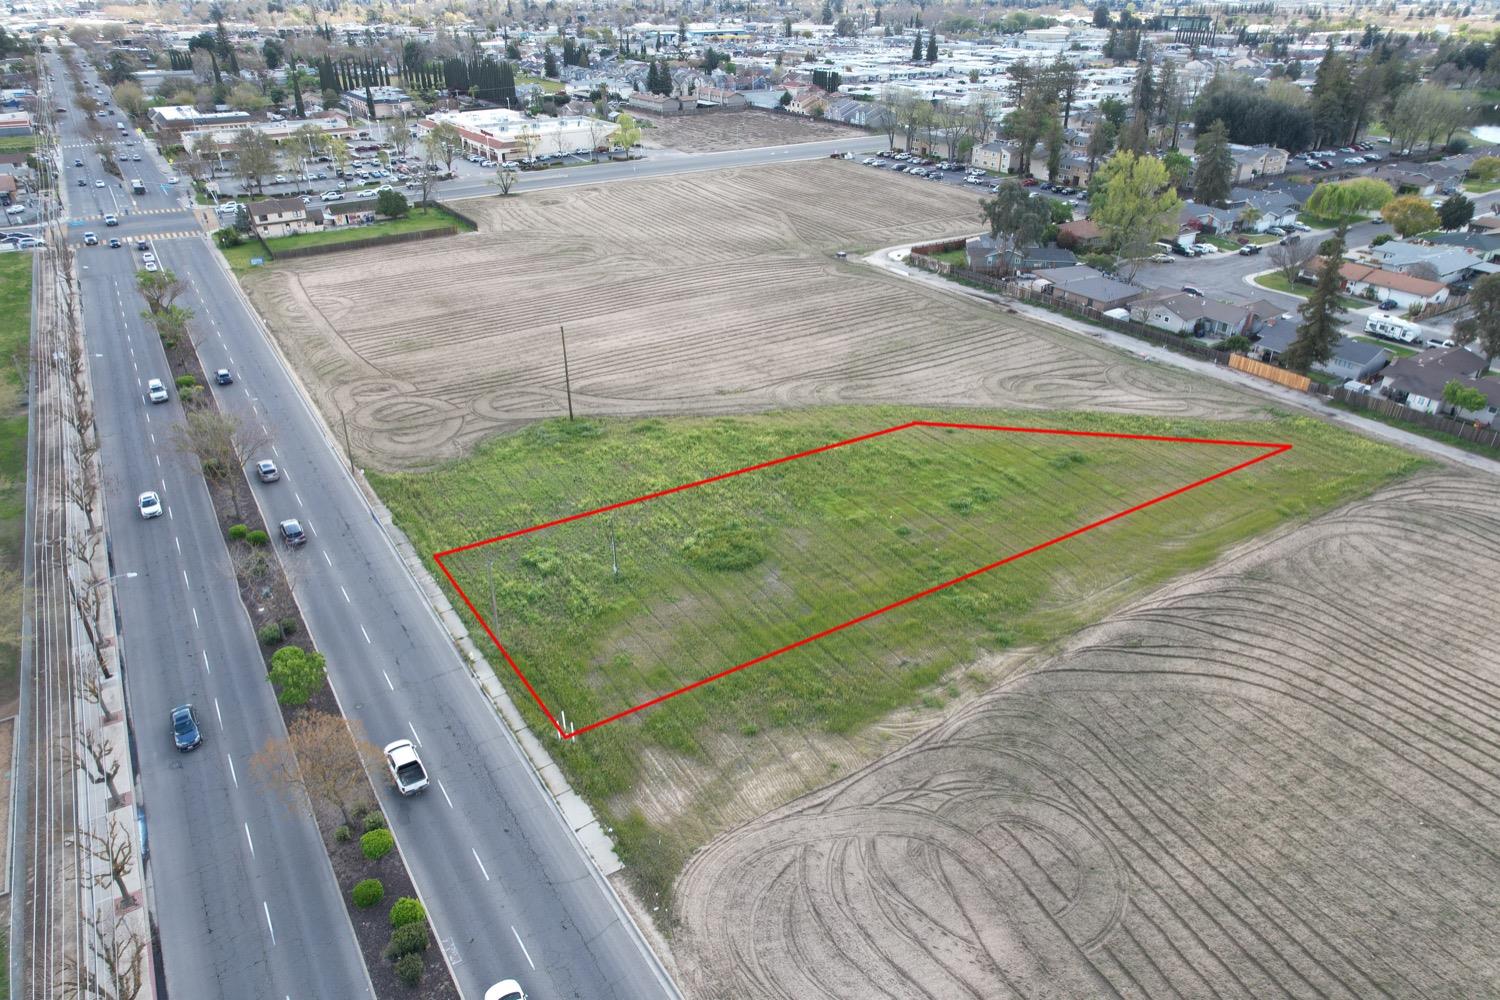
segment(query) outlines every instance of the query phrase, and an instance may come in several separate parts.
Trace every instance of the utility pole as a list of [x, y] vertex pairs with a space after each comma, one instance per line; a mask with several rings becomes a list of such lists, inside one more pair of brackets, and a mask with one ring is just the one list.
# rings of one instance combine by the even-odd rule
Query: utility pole
[[566, 345], [565, 330], [560, 323], [560, 335], [561, 339], [564, 368], [565, 382], [565, 389], [567, 400], [568, 415], [570, 422], [573, 421], [574, 417], [571, 395], [570, 377]]

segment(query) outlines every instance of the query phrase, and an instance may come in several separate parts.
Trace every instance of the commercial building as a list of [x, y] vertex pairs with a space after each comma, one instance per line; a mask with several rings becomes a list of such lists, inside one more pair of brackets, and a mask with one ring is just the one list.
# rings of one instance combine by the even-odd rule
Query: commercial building
[[589, 150], [607, 146], [614, 127], [608, 122], [584, 116], [540, 117], [530, 118], [524, 112], [498, 108], [468, 111], [435, 112], [417, 124], [424, 130], [429, 130], [440, 123], [449, 123], [457, 128], [465, 150], [498, 162], [506, 162], [537, 156], [564, 154], [579, 150]]
[[[411, 98], [400, 88], [388, 86], [376, 86], [368, 88], [368, 96], [364, 87], [343, 91], [339, 102], [354, 115], [373, 120], [395, 117], [413, 112], [413, 104]], [[374, 106], [370, 105], [369, 98], [373, 98]]]

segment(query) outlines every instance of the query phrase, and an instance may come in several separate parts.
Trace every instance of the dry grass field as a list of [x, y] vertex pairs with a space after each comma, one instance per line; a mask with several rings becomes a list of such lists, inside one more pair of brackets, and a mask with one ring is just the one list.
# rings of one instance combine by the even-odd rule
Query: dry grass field
[[481, 437], [566, 413], [559, 324], [566, 326], [575, 411], [586, 416], [738, 413], [833, 403], [914, 403], [951, 406], [1074, 408], [1180, 416], [1247, 417], [1260, 412], [1259, 401], [1167, 368], [1144, 364], [1034, 323], [834, 259], [833, 253], [979, 229], [978, 197], [832, 160], [539, 192], [464, 203], [485, 230], [440, 241], [311, 258], [261, 269], [246, 278], [247, 289], [332, 425], [346, 416], [359, 463], [382, 469], [424, 467], [465, 454]]
[[679, 885], [684, 929], [676, 943], [691, 995], [700, 998], [892, 997], [1363, 998], [1456, 1000], [1500, 996], [1500, 965], [1490, 932], [1500, 876], [1500, 661], [1494, 650], [1500, 627], [1500, 511], [1488, 477], [1437, 473], [1384, 491], [1233, 557], [1081, 632], [1065, 651], [961, 710], [907, 746], [841, 781], [721, 837], [692, 861]]
[[635, 117], [651, 122], [651, 127], [643, 129], [641, 143], [646, 148], [669, 149], [685, 153], [703, 153], [841, 139], [853, 140], [867, 138], [864, 132], [837, 123], [758, 109], [747, 109], [742, 111], [709, 113], [692, 116], [658, 116], [647, 113]]

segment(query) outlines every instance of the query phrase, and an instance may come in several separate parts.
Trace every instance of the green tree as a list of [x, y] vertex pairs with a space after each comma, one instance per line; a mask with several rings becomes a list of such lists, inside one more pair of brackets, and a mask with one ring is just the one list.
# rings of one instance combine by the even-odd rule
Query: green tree
[[1436, 229], [1440, 223], [1440, 218], [1438, 213], [1425, 198], [1415, 195], [1407, 195], [1394, 198], [1381, 208], [1381, 214], [1403, 238]]
[[921, 31], [918, 30], [913, 41], [911, 60], [913, 63], [923, 61], [923, 48]]
[[1357, 178], [1348, 181], [1323, 183], [1317, 186], [1305, 204], [1305, 209], [1309, 214], [1342, 222], [1351, 221], [1365, 213], [1383, 208], [1395, 195], [1387, 182], [1369, 178]]
[[1467, 171], [1467, 176], [1471, 179], [1481, 183], [1490, 184], [1500, 177], [1500, 157], [1494, 156], [1483, 156], [1476, 159]]
[[1313, 146], [1333, 146], [1349, 141], [1353, 105], [1352, 84], [1348, 59], [1335, 51], [1331, 40], [1316, 72], [1311, 98], [1311, 107], [1314, 130]]
[[1304, 321], [1299, 325], [1296, 338], [1281, 358], [1293, 370], [1305, 373], [1315, 364], [1325, 362], [1332, 358], [1334, 349], [1342, 335], [1337, 317], [1346, 311], [1340, 298], [1341, 277], [1346, 231], [1342, 225], [1335, 234], [1335, 251], [1324, 256], [1316, 285], [1312, 293], [1299, 309]]
[[1485, 275], [1476, 281], [1469, 296], [1469, 315], [1454, 325], [1454, 340], [1462, 345], [1475, 344], [1483, 358], [1483, 365], [1476, 365], [1476, 375], [1481, 376], [1487, 373], [1495, 358], [1500, 355], [1500, 275]]
[[401, 192], [392, 190], [379, 192], [376, 207], [377, 214], [392, 218], [403, 218], [409, 213], [409, 205], [407, 199]]
[[263, 190], [263, 183], [266, 176], [275, 172], [276, 150], [274, 144], [264, 133], [254, 129], [239, 129], [236, 133], [230, 147], [235, 159], [235, 173], [247, 189]]
[[1473, 202], [1461, 193], [1456, 193], [1449, 197], [1439, 206], [1438, 211], [1441, 227], [1445, 230], [1457, 230], [1468, 224], [1472, 220], [1475, 210]]
[[453, 159], [462, 148], [462, 136], [456, 125], [450, 122], [441, 122], [431, 128], [424, 139], [424, 149], [430, 162], [443, 162], [446, 171], [451, 172]]
[[132, 80], [121, 83], [113, 89], [112, 94], [115, 104], [128, 115], [134, 118], [139, 118], [145, 112], [147, 105], [147, 99], [140, 85]]
[[926, 61], [929, 63], [935, 63], [938, 58], [938, 48], [935, 35], [935, 31], [929, 31], [926, 52]]
[[1217, 120], [1200, 137], [1195, 150], [1197, 158], [1193, 187], [1195, 201], [1204, 204], [1218, 206], [1224, 205], [1229, 196], [1235, 172], [1235, 162], [1229, 148], [1227, 130], [1222, 120]]
[[169, 269], [163, 268], [154, 272], [143, 270], [136, 271], [136, 287], [147, 303], [150, 312], [154, 314], [171, 305], [173, 301], [187, 289], [187, 283], [178, 277]]
[[544, 77], [555, 79], [558, 75], [558, 65], [556, 57], [551, 48], [548, 46], [544, 48]]
[[318, 688], [323, 685], [325, 674], [325, 660], [321, 653], [314, 652], [310, 653], [295, 646], [284, 646], [273, 655], [268, 679], [277, 689], [278, 700], [281, 704], [293, 706], [306, 704]]
[[1187, 186], [1194, 167], [1192, 159], [1176, 149], [1169, 149], [1162, 155], [1162, 161], [1174, 186], [1180, 189]]
[[1107, 28], [1111, 26], [1111, 17], [1109, 5], [1101, 1], [1094, 9], [1093, 14], [1093, 25], [1097, 28]]
[[1008, 253], [1016, 248], [1035, 244], [1050, 221], [1050, 215], [1042, 199], [1033, 198], [1024, 186], [1016, 180], [1006, 180], [998, 186], [998, 191], [992, 198], [980, 200], [981, 216], [989, 225], [991, 235], [1000, 251], [999, 262], [1002, 269], [1009, 266]]
[[627, 160], [631, 155], [631, 149], [640, 141], [641, 131], [639, 126], [631, 115], [623, 113], [616, 118], [614, 130], [609, 137], [612, 144], [622, 147], [626, 152]]
[[1477, 388], [1466, 386], [1456, 378], [1445, 383], [1442, 394], [1443, 401], [1457, 410], [1470, 411], [1476, 411], [1483, 410], [1488, 404], [1488, 400], [1485, 394]]
[[270, 101], [259, 88], [248, 82], [242, 82], [235, 85], [230, 91], [228, 103], [237, 110], [253, 113], [263, 110], [270, 106]]
[[1161, 161], [1152, 156], [1120, 151], [1102, 166], [1092, 182], [1091, 217], [1104, 233], [1117, 254], [1124, 259], [1127, 280], [1133, 275], [1136, 261], [1148, 254], [1152, 243], [1176, 232], [1177, 220], [1182, 204]]

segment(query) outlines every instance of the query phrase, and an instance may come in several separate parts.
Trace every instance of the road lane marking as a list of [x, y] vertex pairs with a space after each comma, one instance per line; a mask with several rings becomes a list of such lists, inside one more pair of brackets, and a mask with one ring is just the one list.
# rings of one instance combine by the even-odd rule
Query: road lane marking
[[382, 673], [390, 690], [394, 692], [394, 686], [387, 672], [382, 668]]
[[415, 741], [418, 746], [422, 746], [422, 742], [413, 725], [409, 720], [408, 726], [411, 731]]
[[176, 546], [177, 551], [180, 556], [181, 552], [180, 537], [174, 536], [174, 543]]
[[[271, 449], [274, 455], [276, 455], [277, 458], [280, 458], [279, 452], [275, 445], [273, 445], [272, 444]], [[283, 473], [284, 475], [286, 474], [284, 473]]]
[[189, 580], [188, 575], [185, 569], [181, 571], [184, 580], [185, 588], [190, 590], [191, 589]]
[[352, 603], [352, 602], [346, 590], [341, 584], [340, 589], [347, 603]]
[[276, 941], [275, 939], [274, 928], [271, 921], [268, 904], [263, 899], [263, 906], [267, 923], [273, 946], [274, 948]]
[[294, 491], [294, 496], [300, 508], [304, 506], [303, 502], [300, 497], [300, 494]]
[[448, 804], [450, 808], [454, 808], [452, 801], [447, 792], [441, 780], [437, 781], [439, 788]]
[[[252, 857], [255, 855], [255, 852], [248, 822], [244, 822], [244, 829]], [[269, 925], [269, 915], [267, 912], [268, 920]]]
[[362, 624], [361, 623], [360, 628], [362, 633], [368, 645], [373, 643], [370, 637]]
[[196, 607], [192, 607], [192, 614], [194, 621], [196, 627], [201, 627], [196, 609]]
[[523, 953], [531, 968], [534, 971], [536, 967], [532, 961], [526, 948], [514, 926], [512, 924], [511, 929]]
[[[471, 852], [473, 855], [480, 869], [486, 880], [486, 881], [490, 881], [491, 879], [486, 870], [478, 854], [476, 849], [471, 848]], [[519, 942], [519, 936], [518, 939]], [[524, 951], [524, 945], [523, 948]]]
[[332, 564], [329, 556], [325, 550], [321, 553], [326, 563], [331, 569]]
[[233, 764], [232, 757], [226, 754], [226, 758], [231, 774], [232, 781], [236, 788], [238, 787], [237, 775]]
[[309, 520], [307, 526], [315, 537], [318, 533], [313, 525]]
[[217, 718], [222, 731], [224, 728], [220, 707], [216, 697], [213, 699]]
[[176, 520], [169, 505], [167, 508], [167, 513], [170, 520]]
[[153, 445], [157, 444], [156, 443], [154, 432], [148, 432], [150, 438]]
[[205, 649], [202, 653], [204, 663], [206, 671], [211, 674], [211, 668], [209, 664], [208, 656]]
[[154, 458], [159, 469], [161, 466], [161, 460], [159, 455], [155, 455]]

